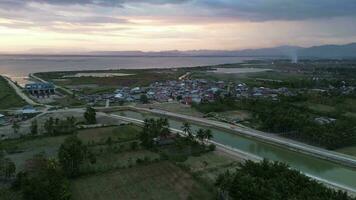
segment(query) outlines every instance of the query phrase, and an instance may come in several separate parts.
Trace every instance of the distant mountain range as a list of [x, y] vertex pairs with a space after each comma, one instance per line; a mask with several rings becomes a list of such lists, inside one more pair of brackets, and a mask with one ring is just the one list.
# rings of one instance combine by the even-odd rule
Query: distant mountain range
[[182, 56], [228, 56], [251, 57], [289, 57], [292, 59], [297, 59], [298, 57], [307, 58], [356, 58], [356, 43], [353, 43], [345, 45], [329, 45], [315, 46], [307, 48], [300, 47], [296, 46], [282, 46], [269, 48], [238, 50], [227, 51], [223, 50], [203, 50], [181, 51], [174, 50], [174, 51], [147, 52], [139, 51], [105, 51], [89, 52], [89, 55], [96, 55], [119, 56], [157, 56], [162, 57], [167, 56], [167, 57], [171, 56], [175, 57]]

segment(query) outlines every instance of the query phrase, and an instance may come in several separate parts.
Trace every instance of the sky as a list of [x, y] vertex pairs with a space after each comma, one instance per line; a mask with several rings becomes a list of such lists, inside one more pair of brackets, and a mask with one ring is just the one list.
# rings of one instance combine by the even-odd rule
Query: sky
[[150, 51], [207, 49], [216, 50], [235, 50], [251, 48], [260, 48], [284, 45], [295, 45], [307, 47], [316, 45], [331, 44], [343, 44], [356, 42], [356, 0], [0, 0], [0, 52], [15, 53], [77, 52], [98, 51], [128, 51], [135, 50]]

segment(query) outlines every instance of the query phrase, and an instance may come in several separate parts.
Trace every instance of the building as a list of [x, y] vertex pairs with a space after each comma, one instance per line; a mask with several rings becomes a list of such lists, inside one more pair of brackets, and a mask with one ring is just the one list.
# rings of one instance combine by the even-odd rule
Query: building
[[39, 96], [44, 96], [53, 95], [55, 92], [55, 86], [51, 83], [30, 83], [25, 85], [25, 90], [32, 95]]

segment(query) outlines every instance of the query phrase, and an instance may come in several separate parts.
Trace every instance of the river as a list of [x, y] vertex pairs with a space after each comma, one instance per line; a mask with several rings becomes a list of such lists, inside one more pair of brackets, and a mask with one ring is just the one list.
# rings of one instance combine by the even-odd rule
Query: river
[[[293, 168], [308, 174], [349, 188], [356, 189], [356, 170], [351, 168], [340, 165], [332, 162], [289, 150], [281, 147], [279, 147], [250, 138], [218, 129], [211, 128], [214, 137], [213, 141], [253, 154], [266, 159], [288, 163]], [[151, 114], [134, 112], [135, 111], [122, 111], [114, 113], [119, 115], [142, 120], [146, 118], [154, 117], [159, 118]], [[182, 125], [181, 121], [173, 119], [169, 119], [170, 126], [177, 129], [181, 129]], [[203, 126], [192, 124], [192, 130], [196, 131], [200, 128], [204, 128]]]

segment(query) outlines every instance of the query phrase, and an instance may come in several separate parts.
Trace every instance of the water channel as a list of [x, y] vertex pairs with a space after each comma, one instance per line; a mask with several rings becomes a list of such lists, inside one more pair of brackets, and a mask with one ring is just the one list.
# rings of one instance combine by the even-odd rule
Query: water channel
[[[253, 154], [266, 159], [288, 163], [293, 168], [313, 176], [356, 190], [356, 170], [339, 164], [300, 153], [266, 143], [260, 141], [252, 138], [248, 138], [241, 135], [218, 129], [211, 128], [214, 137], [213, 141]], [[142, 113], [131, 111], [121, 111], [113, 113], [119, 115], [142, 120], [146, 118], [158, 118], [159, 116], [146, 113]], [[171, 128], [181, 129], [182, 125], [182, 121], [170, 118], [169, 121]], [[195, 131], [205, 127], [191, 123], [192, 130]]]

